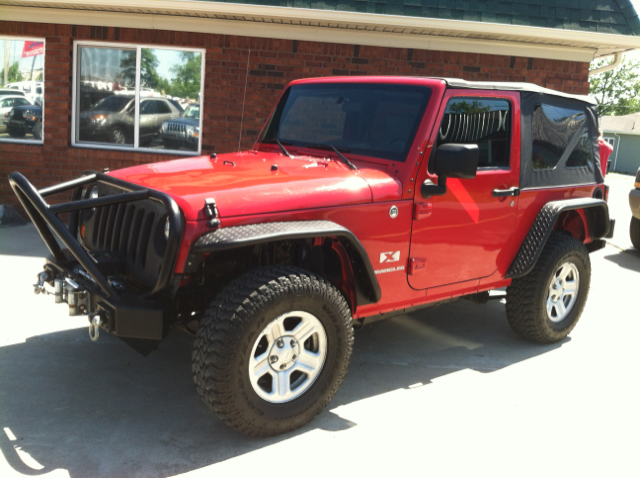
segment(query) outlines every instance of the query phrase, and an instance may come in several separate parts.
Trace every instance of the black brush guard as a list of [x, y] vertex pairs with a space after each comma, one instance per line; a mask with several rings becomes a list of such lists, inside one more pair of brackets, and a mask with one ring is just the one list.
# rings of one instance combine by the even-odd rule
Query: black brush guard
[[[10, 185], [40, 234], [51, 254], [44, 269], [50, 274], [47, 281], [53, 285], [54, 278], [69, 278], [90, 293], [90, 302], [85, 313], [105, 315], [100, 327], [115, 334], [144, 354], [155, 346], [167, 333], [173, 314], [168, 301], [175, 293], [179, 279], [173, 274], [184, 229], [184, 222], [178, 206], [171, 197], [161, 192], [143, 187], [95, 171], [85, 171], [80, 178], [43, 189], [37, 190], [19, 171], [9, 175]], [[115, 285], [77, 239], [80, 220], [80, 211], [138, 201], [147, 199], [161, 202], [165, 207], [170, 226], [170, 231], [156, 283], [151, 289], [132, 291]], [[102, 183], [119, 189], [125, 192], [92, 199], [81, 199], [84, 186]], [[43, 198], [72, 190], [72, 201], [50, 206]], [[71, 214], [68, 227], [59, 219], [58, 214]], [[56, 235], [67, 249], [61, 248], [56, 240]]]

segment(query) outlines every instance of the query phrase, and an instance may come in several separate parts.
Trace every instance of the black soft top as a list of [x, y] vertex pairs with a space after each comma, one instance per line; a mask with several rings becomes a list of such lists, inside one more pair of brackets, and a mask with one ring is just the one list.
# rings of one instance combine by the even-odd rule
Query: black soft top
[[[516, 91], [520, 93], [521, 103], [521, 165], [520, 188], [540, 188], [573, 186], [598, 184], [604, 181], [600, 164], [598, 140], [598, 117], [596, 109], [597, 102], [591, 97], [580, 95], [574, 95], [542, 87], [531, 83], [491, 82], [474, 82], [458, 79], [442, 78], [449, 88], [506, 91]], [[583, 111], [585, 120], [583, 127], [571, 135], [563, 137], [561, 131], [557, 131], [552, 138], [543, 138], [543, 141], [554, 142], [558, 148], [564, 146], [564, 152], [554, 169], [535, 169], [532, 164], [534, 144], [533, 119], [535, 110], [542, 105]], [[586, 131], [591, 147], [591, 161], [587, 166], [567, 167], [567, 161], [578, 140]], [[549, 126], [545, 131], [550, 132], [554, 126]]]

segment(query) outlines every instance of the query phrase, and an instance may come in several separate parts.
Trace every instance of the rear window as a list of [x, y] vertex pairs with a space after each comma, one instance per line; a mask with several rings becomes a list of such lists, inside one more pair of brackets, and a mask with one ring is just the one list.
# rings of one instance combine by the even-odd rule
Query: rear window
[[283, 96], [260, 141], [273, 142], [277, 139], [283, 143], [298, 146], [333, 146], [344, 152], [398, 161], [405, 161], [431, 93], [430, 88], [408, 85], [372, 84], [308, 84], [292, 86]]
[[566, 159], [566, 167], [570, 168], [592, 166], [592, 151], [587, 126], [585, 113], [583, 110], [563, 108], [546, 104], [538, 104], [533, 111], [532, 127], [533, 131], [532, 166], [534, 170], [548, 170], [556, 168], [560, 163]]

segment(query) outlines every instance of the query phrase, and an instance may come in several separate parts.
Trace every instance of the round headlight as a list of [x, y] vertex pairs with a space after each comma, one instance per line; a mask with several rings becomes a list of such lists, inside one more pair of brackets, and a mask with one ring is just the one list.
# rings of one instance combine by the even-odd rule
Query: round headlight
[[95, 199], [99, 197], [99, 191], [97, 186], [95, 186], [90, 190], [89, 194], [89, 198], [91, 199]]
[[165, 238], [168, 240], [170, 232], [170, 220], [171, 219], [167, 218], [164, 229]]

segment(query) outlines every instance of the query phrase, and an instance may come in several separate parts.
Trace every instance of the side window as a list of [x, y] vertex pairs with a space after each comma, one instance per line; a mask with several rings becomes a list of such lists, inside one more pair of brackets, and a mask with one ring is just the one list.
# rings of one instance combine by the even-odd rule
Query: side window
[[171, 110], [168, 104], [163, 101], [159, 101], [157, 100], [155, 101], [157, 109], [157, 112], [161, 114], [170, 114]]
[[155, 103], [157, 102], [149, 100], [148, 101], [144, 101], [141, 103], [140, 112], [141, 115], [155, 114], [156, 112]]
[[5, 99], [0, 102], [0, 108], [11, 107], [12, 105], [12, 100], [10, 99]]
[[21, 106], [29, 104], [29, 103], [26, 99], [18, 98], [16, 98], [14, 104], [16, 106]]
[[532, 122], [532, 136], [533, 140], [532, 151], [532, 166], [534, 170], [547, 170], [556, 168], [563, 157], [567, 158], [566, 167], [584, 167], [592, 164], [592, 154], [590, 141], [588, 133], [585, 114], [583, 110], [563, 108], [545, 104], [535, 106]]
[[457, 97], [449, 100], [443, 117], [438, 136], [438, 145], [450, 143], [477, 144], [479, 148], [479, 168], [504, 168], [509, 166], [511, 130], [511, 119], [512, 115], [510, 102], [504, 100], [480, 98], [465, 98]]

